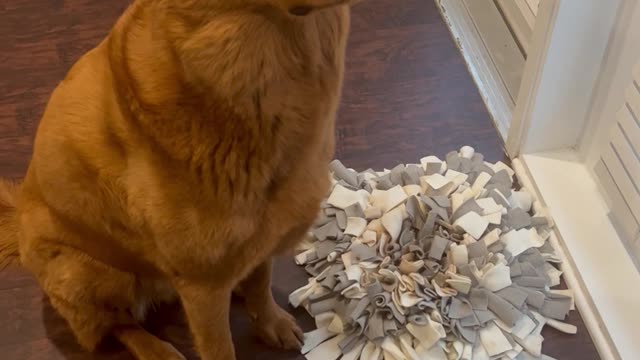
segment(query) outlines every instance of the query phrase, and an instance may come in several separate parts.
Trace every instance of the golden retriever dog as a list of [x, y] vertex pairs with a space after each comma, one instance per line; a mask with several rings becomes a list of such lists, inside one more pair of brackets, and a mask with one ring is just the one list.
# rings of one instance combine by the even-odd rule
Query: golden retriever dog
[[151, 304], [180, 299], [199, 354], [205, 360], [235, 359], [228, 318], [232, 291], [243, 296], [257, 332], [266, 343], [286, 349], [300, 348], [302, 334], [293, 317], [275, 303], [270, 290], [272, 256], [294, 246], [310, 227], [329, 188], [328, 163], [333, 155], [335, 116], [341, 91], [351, 0], [136, 0], [124, 13], [106, 39], [77, 62], [51, 96], [36, 135], [33, 158], [22, 183], [3, 182], [0, 193], [0, 263], [17, 262], [33, 273], [57, 310], [65, 318], [81, 346], [93, 351], [105, 336], [115, 336], [139, 360], [185, 359], [173, 346], [156, 338], [139, 325]]

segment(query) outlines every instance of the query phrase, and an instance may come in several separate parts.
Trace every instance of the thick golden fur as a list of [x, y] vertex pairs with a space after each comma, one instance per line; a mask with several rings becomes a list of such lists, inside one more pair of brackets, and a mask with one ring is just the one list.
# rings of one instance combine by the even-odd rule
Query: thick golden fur
[[0, 264], [19, 254], [21, 264], [35, 275], [54, 306], [68, 322], [80, 344], [91, 351], [106, 335], [113, 334], [139, 359], [184, 359], [172, 346], [157, 339], [138, 326], [149, 304], [181, 298], [201, 358], [208, 360], [234, 359], [228, 320], [230, 296], [234, 288], [244, 296], [258, 332], [268, 343], [285, 348], [298, 348], [301, 334], [293, 318], [275, 304], [270, 292], [271, 257], [279, 251], [291, 248], [310, 226], [329, 185], [327, 164], [333, 154], [335, 114], [340, 94], [349, 15], [347, 0], [136, 0], [117, 23], [107, 39], [79, 60], [53, 93], [39, 127], [29, 171], [20, 187], [3, 182], [0, 193]]

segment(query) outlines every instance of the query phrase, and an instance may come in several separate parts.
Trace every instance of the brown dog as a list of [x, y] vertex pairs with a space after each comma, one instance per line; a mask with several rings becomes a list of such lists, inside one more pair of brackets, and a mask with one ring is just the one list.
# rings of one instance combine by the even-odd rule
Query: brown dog
[[22, 184], [4, 183], [0, 192], [0, 263], [15, 257], [34, 274], [55, 307], [69, 323], [80, 344], [91, 351], [107, 335], [113, 334], [139, 359], [184, 359], [173, 347], [148, 333], [138, 325], [150, 304], [173, 299], [175, 293], [182, 302], [201, 358], [209, 360], [234, 359], [234, 353], [228, 321], [231, 291], [240, 290], [260, 334], [269, 344], [290, 349], [300, 347], [301, 332], [293, 318], [275, 304], [270, 292], [271, 258], [276, 252], [292, 247], [311, 225], [329, 185], [327, 164], [333, 154], [335, 114], [340, 95], [349, 18], [349, 0], [137, 0], [124, 14], [108, 37], [97, 47], [80, 59], [53, 93], [38, 130], [32, 163]]

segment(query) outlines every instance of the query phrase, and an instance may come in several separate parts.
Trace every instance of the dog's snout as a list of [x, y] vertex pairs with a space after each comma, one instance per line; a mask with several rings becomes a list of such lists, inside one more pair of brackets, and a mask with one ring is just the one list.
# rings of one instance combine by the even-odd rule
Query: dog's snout
[[350, 6], [356, 4], [362, 0], [291, 0], [290, 4], [292, 5], [288, 7], [288, 11], [291, 15], [298, 16], [305, 16], [316, 10], [320, 10], [334, 7], [344, 5]]
[[305, 16], [309, 14], [313, 9], [312, 7], [308, 6], [294, 6], [289, 9], [290, 14], [297, 16]]

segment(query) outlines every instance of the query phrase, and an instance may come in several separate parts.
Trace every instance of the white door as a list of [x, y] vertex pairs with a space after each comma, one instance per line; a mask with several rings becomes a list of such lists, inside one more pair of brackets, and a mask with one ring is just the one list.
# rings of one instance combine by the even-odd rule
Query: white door
[[587, 154], [588, 165], [593, 169], [608, 199], [611, 212], [610, 216], [626, 246], [637, 264], [640, 257], [640, 245], [638, 237], [640, 233], [640, 45], [640, 6], [636, 4], [629, 14], [621, 14], [616, 31], [613, 35], [609, 56], [600, 80], [601, 84], [595, 97], [592, 125], [585, 133], [584, 150]]
[[629, 72], [628, 81], [623, 97], [619, 98], [620, 105], [615, 115], [611, 115], [613, 120], [609, 130], [607, 139], [600, 149], [600, 157], [595, 166], [595, 171], [610, 201], [611, 217], [631, 253], [637, 260], [640, 256], [640, 245], [638, 241], [640, 218], [640, 81], [640, 64], [633, 72]]

